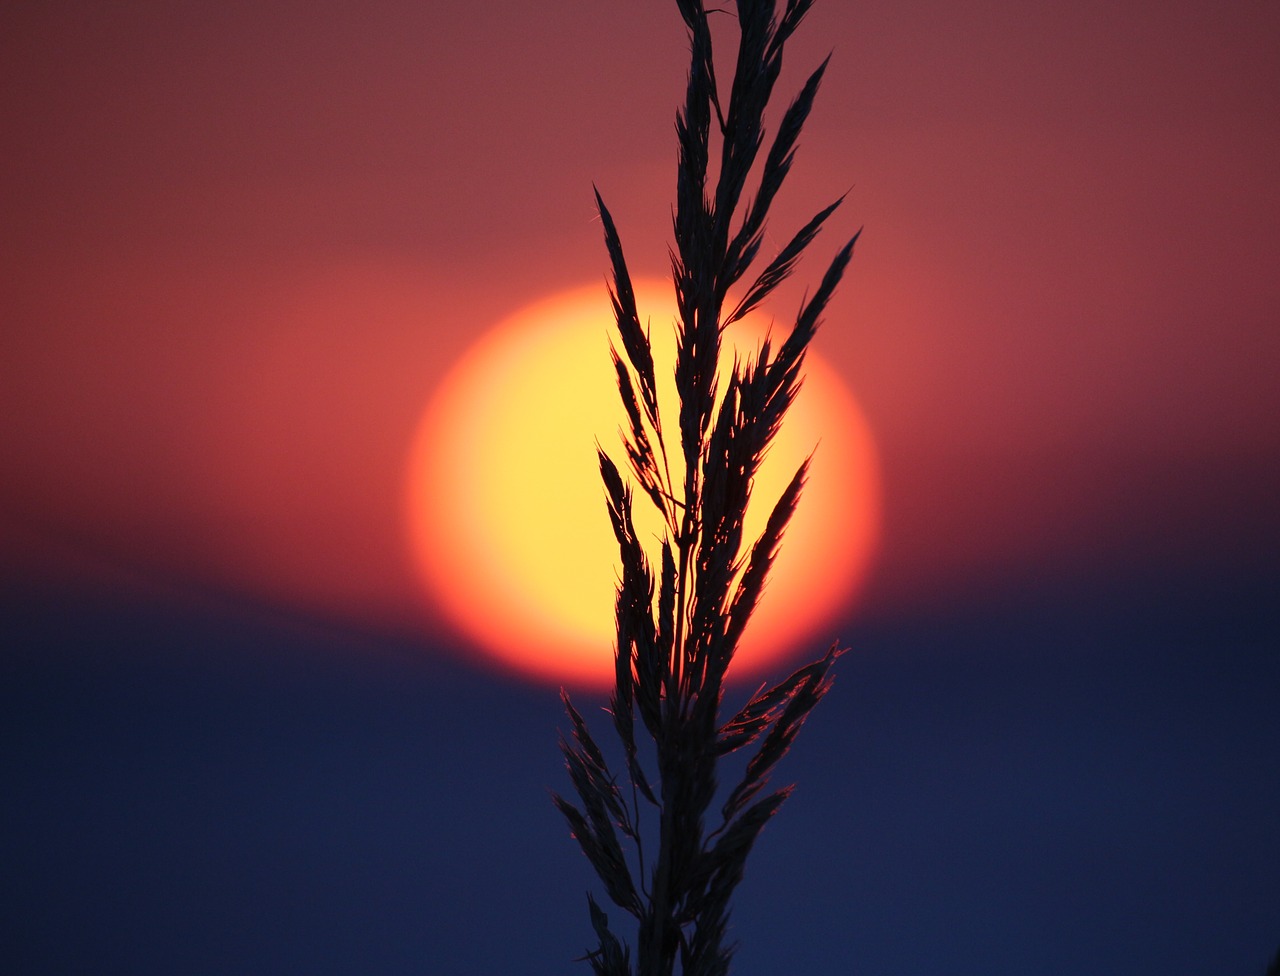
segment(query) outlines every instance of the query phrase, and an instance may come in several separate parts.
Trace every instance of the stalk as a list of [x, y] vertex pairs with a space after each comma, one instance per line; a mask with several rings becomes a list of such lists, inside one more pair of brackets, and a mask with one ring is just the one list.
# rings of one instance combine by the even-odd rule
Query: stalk
[[[800, 388], [806, 349], [852, 254], [857, 234], [837, 251], [813, 296], [803, 303], [790, 334], [778, 347], [767, 341], [754, 359], [736, 363], [723, 390], [718, 389], [716, 369], [722, 331], [764, 301], [787, 278], [841, 200], [820, 211], [751, 277], [763, 243], [768, 212], [792, 165], [798, 138], [813, 105], [827, 62], [818, 66], [780, 117], [763, 161], [765, 115], [788, 43], [814, 0], [737, 0], [738, 46], [728, 105], [723, 107], [716, 79], [708, 10], [702, 0], [675, 0], [687, 30], [691, 55], [686, 99], [677, 116], [678, 160], [672, 274], [679, 314], [674, 371], [680, 403], [676, 417], [666, 418], [657, 401], [653, 352], [639, 314], [617, 226], [598, 191], [596, 197], [612, 269], [610, 292], [617, 327], [614, 366], [630, 427], [623, 434], [629, 481], [605, 451], [598, 452], [609, 515], [624, 566], [615, 601], [615, 682], [610, 711], [625, 757], [632, 802], [623, 802], [615, 776], [566, 693], [563, 698], [574, 733], [560, 742], [579, 803], [552, 795], [613, 903], [637, 922], [635, 966], [630, 946], [616, 935], [605, 912], [587, 896], [598, 945], [584, 957], [599, 976], [727, 976], [734, 948], [727, 940], [730, 902], [758, 833], [790, 794], [790, 787], [767, 791], [770, 775], [827, 689], [839, 646], [771, 688], [763, 688], [732, 714], [722, 713], [722, 684], [804, 487], [807, 460], [772, 507], [765, 531], [746, 548], [742, 532], [755, 472]], [[718, 759], [742, 749], [753, 750], [744, 774], [723, 799], [718, 824], [708, 833], [705, 822], [718, 790]], [[662, 515], [666, 533], [656, 547], [641, 544], [633, 523], [633, 481]], [[669, 418], [679, 425], [681, 505], [663, 427]], [[638, 746], [647, 736], [656, 759], [656, 790]], [[642, 839], [657, 819], [657, 854], [647, 866]], [[718, 143], [720, 166], [713, 188], [706, 176], [713, 143]], [[760, 168], [754, 195], [746, 199], [747, 177]]]

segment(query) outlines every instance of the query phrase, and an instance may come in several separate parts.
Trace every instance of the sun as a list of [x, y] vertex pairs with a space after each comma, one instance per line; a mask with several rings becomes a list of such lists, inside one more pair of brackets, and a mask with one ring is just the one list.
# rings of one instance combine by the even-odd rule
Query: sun
[[[555, 684], [606, 685], [613, 680], [613, 600], [620, 565], [595, 458], [598, 443], [626, 470], [618, 431], [625, 423], [609, 358], [610, 304], [602, 284], [559, 293], [524, 308], [482, 336], [447, 375], [422, 417], [411, 449], [406, 482], [406, 510], [411, 559], [439, 610], [476, 647], [505, 667]], [[810, 351], [803, 388], [756, 478], [745, 538], [752, 541], [764, 526], [769, 510], [805, 456], [813, 455], [809, 481], [729, 677], [753, 678], [811, 638], [829, 642], [835, 635], [817, 633], [848, 609], [869, 568], [879, 525], [879, 478], [873, 440], [861, 411], [836, 373]], [[637, 281], [638, 307], [650, 323], [665, 410], [677, 403], [670, 365], [673, 361], [675, 308], [669, 284]], [[721, 366], [755, 352], [768, 327], [762, 320], [749, 318], [727, 330]], [[658, 539], [662, 524], [641, 491], [635, 499], [637, 529], [642, 541]], [[673, 420], [667, 437], [679, 437]]]

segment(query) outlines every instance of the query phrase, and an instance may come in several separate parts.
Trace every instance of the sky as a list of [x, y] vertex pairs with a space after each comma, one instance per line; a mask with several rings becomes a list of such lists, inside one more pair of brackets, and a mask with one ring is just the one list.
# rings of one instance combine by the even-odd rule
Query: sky
[[[556, 747], [557, 689], [496, 670], [439, 616], [412, 569], [401, 504], [408, 446], [433, 389], [484, 329], [533, 301], [605, 278], [593, 182], [611, 207], [636, 274], [665, 273], [674, 177], [673, 122], [688, 54], [675, 4], [492, 3], [483, 9], [398, 3], [85, 4], [56, 0], [0, 11], [0, 389], [3, 766], [4, 953], [24, 972], [438, 972], [567, 972], [589, 939], [584, 893], [595, 884], [545, 795], [566, 785]], [[807, 972], [1260, 972], [1279, 946], [1280, 622], [1270, 600], [1280, 579], [1279, 189], [1280, 9], [1270, 4], [818, 2], [789, 51], [779, 90], [789, 93], [829, 51], [833, 56], [768, 247], [846, 190], [844, 205], [773, 309], [783, 322], [843, 239], [863, 228], [853, 264], [815, 345], [853, 389], [878, 443], [884, 498], [882, 538], [870, 580], [832, 629], [854, 649], [782, 775], [801, 784], [753, 855], [736, 917], [740, 973]]]

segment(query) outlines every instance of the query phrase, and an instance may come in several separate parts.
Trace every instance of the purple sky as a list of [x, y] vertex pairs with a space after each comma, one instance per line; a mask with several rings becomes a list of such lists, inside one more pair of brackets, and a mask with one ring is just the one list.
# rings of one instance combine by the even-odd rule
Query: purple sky
[[[596, 181], [615, 213], [637, 272], [663, 273], [673, 178], [672, 121], [686, 56], [677, 14], [663, 6], [496, 3], [481, 18], [465, 6], [233, 4], [19, 5], [4, 12], [0, 211], [5, 219], [0, 443], [17, 470], [4, 485], [8, 574], [65, 573], [67, 551], [390, 624], [423, 620], [396, 505], [411, 428], [446, 367], [478, 332], [527, 302], [604, 275], [605, 263], [589, 189]], [[818, 348], [843, 371], [871, 418], [885, 461], [887, 534], [872, 601], [899, 608], [1020, 575], [1114, 561], [1228, 559], [1278, 528], [1269, 499], [1280, 427], [1277, 257], [1280, 15], [1271, 4], [1221, 6], [1189, 3], [1055, 6], [820, 3], [793, 47], [784, 93], [830, 48], [835, 54], [789, 190], [778, 207], [774, 242], [832, 197], [852, 189], [835, 227], [772, 310], [783, 321], [844, 233], [867, 228]]]
[[[0, 670], [0, 875], [15, 901], [0, 924], [0, 957], [39, 973], [567, 973], [589, 938], [583, 891], [595, 884], [544, 793], [567, 786], [555, 746], [556, 692], [479, 667], [434, 616], [411, 572], [399, 509], [406, 449], [432, 390], [475, 335], [528, 302], [605, 276], [592, 182], [610, 203], [636, 274], [664, 273], [686, 46], [674, 3], [141, 2], [115, 5], [49, 0], [0, 6]], [[865, 601], [840, 631], [855, 648], [780, 779], [801, 787], [760, 842], [735, 919], [744, 976], [769, 972], [1259, 974], [1280, 942], [1278, 784], [1280, 477], [1280, 5], [1263, 0], [1045, 4], [820, 0], [792, 47], [780, 90], [789, 93], [830, 49], [835, 53], [767, 248], [846, 189], [848, 200], [772, 310], [783, 322], [844, 237], [866, 228], [816, 347], [849, 381], [875, 430], [884, 471], [885, 539]]]

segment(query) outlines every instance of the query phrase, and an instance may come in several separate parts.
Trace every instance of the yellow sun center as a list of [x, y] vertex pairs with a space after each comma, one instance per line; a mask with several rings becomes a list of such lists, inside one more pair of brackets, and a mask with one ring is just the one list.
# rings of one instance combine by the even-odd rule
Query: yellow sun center
[[[626, 426], [609, 357], [611, 311], [602, 285], [560, 294], [522, 310], [482, 337], [448, 375], [423, 417], [408, 466], [408, 521], [414, 560], [446, 618], [488, 654], [520, 671], [558, 682], [605, 684], [613, 677], [613, 603], [620, 562], [607, 515], [595, 451], [597, 443], [628, 473], [618, 431]], [[786, 536], [766, 593], [750, 625], [731, 676], [754, 674], [845, 610], [868, 567], [878, 526], [879, 492], [873, 444], [862, 415], [837, 375], [810, 352], [803, 389], [755, 479], [744, 545], [758, 536], [773, 505], [803, 459], [813, 453], [809, 482]], [[673, 476], [680, 484], [677, 403], [672, 373], [674, 358], [674, 303], [661, 284], [638, 284], [641, 316], [649, 317]], [[750, 318], [727, 331], [721, 368], [754, 354], [767, 330]], [[642, 491], [635, 491], [636, 531], [655, 559], [663, 523]]]

